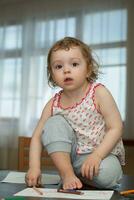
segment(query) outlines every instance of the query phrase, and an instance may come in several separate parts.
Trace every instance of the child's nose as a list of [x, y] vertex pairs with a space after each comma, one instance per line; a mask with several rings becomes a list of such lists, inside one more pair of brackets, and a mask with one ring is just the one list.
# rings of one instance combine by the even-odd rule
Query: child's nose
[[64, 73], [70, 73], [70, 67], [68, 66], [64, 66]]

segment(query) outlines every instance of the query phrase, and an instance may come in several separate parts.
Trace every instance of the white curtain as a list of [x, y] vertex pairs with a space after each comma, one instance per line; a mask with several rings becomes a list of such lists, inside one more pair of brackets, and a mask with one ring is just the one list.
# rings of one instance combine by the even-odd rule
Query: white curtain
[[[40, 116], [42, 109], [46, 103], [58, 89], [51, 89], [47, 83], [47, 72], [46, 59], [48, 50], [55, 41], [66, 36], [78, 37], [93, 47], [96, 52], [101, 58], [102, 71], [105, 76], [101, 77], [100, 81], [104, 82], [111, 91], [116, 100], [122, 115], [124, 122], [126, 118], [125, 112], [126, 110], [126, 88], [127, 82], [126, 78], [127, 70], [127, 49], [126, 45], [127, 39], [127, 5], [125, 0], [107, 1], [106, 0], [102, 1], [97, 0], [85, 1], [87, 0], [51, 1], [46, 0], [44, 1], [31, 1], [24, 3], [8, 1], [11, 3], [1, 3], [0, 10], [0, 168], [4, 168], [17, 169], [17, 155], [18, 135], [31, 136], [34, 128]], [[115, 84], [111, 83], [115, 75], [116, 74]], [[16, 162], [11, 161], [16, 157]]]

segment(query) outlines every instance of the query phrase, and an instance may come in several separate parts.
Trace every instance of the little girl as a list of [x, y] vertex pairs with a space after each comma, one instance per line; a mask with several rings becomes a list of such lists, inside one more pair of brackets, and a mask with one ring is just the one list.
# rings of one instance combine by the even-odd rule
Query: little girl
[[109, 188], [114, 189], [118, 188], [122, 175], [122, 170], [121, 165], [124, 165], [124, 147], [121, 139], [122, 135], [122, 120], [113, 97], [104, 85], [95, 82], [98, 76], [98, 66], [92, 55], [91, 49], [83, 42], [75, 38], [65, 37], [65, 38], [55, 43], [48, 53], [48, 77], [49, 83], [53, 86], [58, 86], [63, 89], [53, 97], [46, 105], [43, 110], [42, 114], [33, 134], [30, 149], [30, 156], [29, 169], [26, 176], [26, 183], [30, 186], [39, 185], [41, 175], [40, 162], [42, 143], [43, 143], [54, 163], [60, 175], [64, 189], [69, 189], [82, 188], [83, 184], [91, 185], [100, 188]]

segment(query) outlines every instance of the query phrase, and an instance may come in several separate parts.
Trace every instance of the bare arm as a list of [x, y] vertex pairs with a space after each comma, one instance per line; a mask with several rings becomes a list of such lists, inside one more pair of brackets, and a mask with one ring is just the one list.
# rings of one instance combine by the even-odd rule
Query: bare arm
[[41, 173], [40, 168], [40, 162], [42, 147], [41, 140], [41, 136], [44, 125], [47, 120], [51, 115], [52, 98], [46, 105], [43, 110], [41, 116], [35, 129], [33, 133], [33, 134], [30, 145], [29, 160], [29, 169], [26, 178], [26, 182], [28, 185], [29, 186], [36, 185], [40, 184], [40, 177]]
[[115, 102], [112, 96], [108, 90], [104, 87], [102, 86], [98, 86], [100, 87], [96, 88], [95, 95], [95, 103], [97, 107], [97, 108], [103, 116], [105, 121], [106, 127], [106, 134], [102, 142], [88, 157], [83, 164], [81, 170], [83, 177], [85, 177], [85, 176], [90, 179], [92, 179], [94, 175], [97, 175], [99, 170], [99, 167], [101, 160], [105, 158], [112, 150], [120, 139], [122, 135], [122, 122], [121, 117]]
[[106, 126], [106, 134], [102, 142], [97, 148], [95, 151], [102, 159], [106, 157], [112, 150], [120, 139], [121, 139], [123, 126], [120, 114], [117, 107], [115, 102], [112, 96], [108, 90], [105, 87], [101, 86], [96, 91], [96, 102], [98, 106], [98, 108], [102, 114], [104, 118]]

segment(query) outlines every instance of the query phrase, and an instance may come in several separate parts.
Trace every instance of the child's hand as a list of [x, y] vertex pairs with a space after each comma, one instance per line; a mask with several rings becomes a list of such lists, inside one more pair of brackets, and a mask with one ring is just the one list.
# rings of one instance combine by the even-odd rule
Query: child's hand
[[91, 153], [88, 157], [83, 163], [81, 169], [82, 176], [87, 178], [91, 180], [93, 179], [93, 176], [97, 176], [99, 171], [99, 167], [100, 165], [101, 159], [97, 154], [93, 152], [94, 153]]
[[32, 187], [33, 186], [37, 186], [37, 188], [40, 184], [41, 186], [41, 171], [38, 169], [29, 169], [25, 177], [25, 181], [27, 185], [27, 186]]

